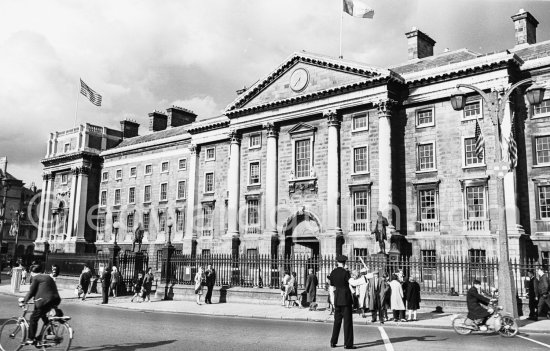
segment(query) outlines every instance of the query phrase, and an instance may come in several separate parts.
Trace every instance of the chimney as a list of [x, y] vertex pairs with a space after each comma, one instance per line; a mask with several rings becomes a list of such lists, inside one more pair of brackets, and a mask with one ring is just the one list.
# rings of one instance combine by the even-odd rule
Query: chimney
[[6, 176], [8, 160], [7, 161], [7, 157], [3, 156], [5, 157], [0, 157], [0, 177], [2, 177]]
[[174, 105], [167, 109], [168, 115], [167, 125], [170, 127], [176, 127], [189, 124], [194, 122], [197, 116], [193, 111], [180, 107]]
[[419, 30], [415, 27], [413, 27], [410, 32], [406, 33], [408, 40], [408, 58], [409, 60], [425, 58], [426, 57], [433, 56], [433, 47], [436, 42], [426, 34]]
[[167, 115], [163, 113], [158, 111], [153, 111], [155, 112], [149, 113], [149, 131], [158, 131], [165, 130], [167, 127], [167, 119], [168, 119]]
[[139, 124], [135, 121], [127, 119], [120, 121], [121, 129], [123, 135], [123, 139], [131, 138], [134, 137], [138, 136]]
[[527, 44], [532, 44], [536, 43], [536, 28], [539, 23], [531, 14], [523, 9], [520, 9], [518, 13], [512, 16], [511, 17], [514, 22], [515, 30], [516, 45]]

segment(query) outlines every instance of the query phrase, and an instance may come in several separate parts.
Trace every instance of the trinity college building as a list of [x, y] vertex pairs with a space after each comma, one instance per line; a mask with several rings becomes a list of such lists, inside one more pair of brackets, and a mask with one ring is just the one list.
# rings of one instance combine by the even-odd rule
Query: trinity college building
[[[116, 241], [125, 250], [131, 250], [135, 231], [139, 227], [145, 232], [141, 248], [154, 257], [169, 240], [182, 253], [298, 254], [329, 254], [368, 255], [379, 252], [371, 232], [379, 210], [389, 219], [388, 240], [403, 254], [421, 258], [468, 256], [475, 260], [498, 256], [499, 213], [505, 208], [511, 258], [547, 258], [550, 251], [550, 41], [536, 42], [537, 19], [523, 9], [510, 20], [510, 35], [515, 35], [515, 47], [489, 54], [462, 49], [433, 55], [435, 40], [415, 27], [407, 33], [408, 61], [384, 69], [357, 62], [303, 52], [294, 53], [268, 74], [236, 97], [221, 116], [199, 120], [192, 111], [176, 106], [150, 113], [146, 128], [126, 119], [115, 129], [88, 124], [50, 134], [44, 164], [44, 180], [36, 251], [67, 252], [108, 252]], [[504, 176], [504, 203], [499, 202], [497, 187], [499, 173], [495, 171], [496, 129], [490, 115], [490, 107], [475, 90], [461, 89], [467, 96], [463, 110], [454, 110], [450, 100], [458, 84], [470, 84], [487, 93], [497, 92], [503, 100], [506, 89], [525, 78], [533, 78], [535, 83], [521, 85], [506, 99], [501, 133], [506, 139], [512, 131], [517, 142], [518, 166]], [[533, 85], [546, 88], [542, 103], [530, 104], [526, 96]], [[486, 144], [480, 156], [476, 153], [476, 120]], [[503, 149], [504, 160], [508, 159], [507, 147]]]

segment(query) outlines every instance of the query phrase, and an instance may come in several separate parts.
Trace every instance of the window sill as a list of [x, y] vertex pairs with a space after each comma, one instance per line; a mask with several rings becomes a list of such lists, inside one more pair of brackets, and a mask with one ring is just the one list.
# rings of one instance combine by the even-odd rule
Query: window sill
[[215, 159], [205, 159], [205, 162], [215, 161], [217, 159], [213, 158]]
[[165, 200], [159, 200], [159, 204], [162, 203], [167, 203], [168, 201], [168, 199], [163, 199]]
[[533, 165], [532, 168], [543, 168], [550, 167], [550, 163], [543, 163], [545, 164], [541, 164]]
[[208, 196], [214, 195], [214, 192], [212, 191], [208, 191], [210, 192], [203, 192], [203, 195], [210, 195]]
[[350, 132], [353, 133], [365, 132], [369, 130], [368, 128], [362, 128], [358, 129], [355, 129]]
[[181, 202], [186, 201], [186, 198], [180, 198], [176, 199], [176, 201]]
[[187, 169], [185, 168], [179, 168], [178, 171], [187, 171]]
[[435, 123], [430, 123], [432, 124], [428, 124], [416, 125], [416, 129], [419, 129], [431, 127], [435, 127]]
[[120, 181], [123, 179], [121, 178], [115, 178], [116, 181]]
[[541, 118], [550, 117], [550, 113], [542, 113], [544, 114], [534, 115], [534, 113], [531, 117], [531, 119], [537, 119]]
[[430, 169], [428, 170], [419, 170], [415, 171], [416, 174], [433, 173], [439, 171], [436, 169]]
[[464, 118], [460, 121], [465, 122], [474, 121], [478, 119], [483, 119], [483, 117], [481, 114], [480, 116], [472, 117]]
[[462, 166], [462, 169], [472, 169], [481, 168], [485, 168], [488, 166], [485, 164], [474, 164], [476, 165], [472, 165]]
[[261, 187], [261, 183], [255, 183], [253, 184], [247, 184], [247, 187], [250, 188], [257, 187]]
[[252, 150], [257, 150], [261, 149], [261, 145], [259, 146], [251, 146], [247, 149]]
[[151, 203], [151, 201], [144, 201], [143, 204], [146, 205], [150, 205]]
[[146, 173], [143, 175], [147, 176], [151, 176], [153, 174], [151, 173]]
[[351, 176], [366, 176], [370, 175], [370, 171], [365, 171], [367, 172], [360, 172], [352, 173]]

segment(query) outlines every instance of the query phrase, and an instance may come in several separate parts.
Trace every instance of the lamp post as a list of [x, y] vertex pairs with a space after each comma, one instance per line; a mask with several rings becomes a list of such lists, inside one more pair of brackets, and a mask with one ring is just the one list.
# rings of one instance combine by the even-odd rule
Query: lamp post
[[[466, 88], [474, 91], [481, 95], [488, 107], [488, 113], [494, 126], [495, 140], [495, 168], [497, 176], [497, 199], [499, 208], [498, 229], [499, 258], [498, 265], [499, 293], [500, 304], [502, 304], [505, 310], [513, 314], [516, 319], [518, 315], [516, 300], [515, 286], [511, 272], [512, 271], [509, 256], [509, 249], [506, 221], [506, 215], [504, 185], [504, 176], [510, 171], [509, 166], [502, 158], [500, 127], [505, 114], [505, 107], [510, 95], [515, 89], [521, 85], [534, 82], [533, 78], [527, 78], [516, 83], [506, 90], [501, 100], [497, 91], [485, 92], [479, 88], [472, 85], [464, 84], [458, 84], [456, 92], [451, 95], [451, 104], [454, 110], [462, 110], [466, 102], [466, 94], [459, 89]], [[542, 101], [544, 94], [544, 88], [531, 86], [526, 92], [527, 98], [530, 104], [537, 104]]]
[[119, 221], [115, 221], [113, 224], [114, 239], [113, 252], [113, 265], [116, 266], [117, 266], [117, 261], [118, 255], [121, 249], [118, 245], [117, 242], [117, 236], [120, 225]]
[[168, 217], [167, 221], [168, 231], [168, 237], [167, 246], [172, 246], [171, 241], [171, 232], [173, 224], [173, 221], [171, 217]]
[[2, 252], [1, 248], [2, 248], [3, 235], [5, 220], [5, 213], [7, 197], [10, 184], [7, 177], [4, 173], [0, 172], [0, 175], [4, 175], [0, 181], [1, 185], [2, 185], [3, 193], [2, 205], [0, 209], [0, 253]]
[[175, 249], [171, 242], [171, 230], [173, 225], [173, 221], [171, 217], [168, 217], [166, 224], [168, 227], [168, 239], [163, 249], [163, 258], [165, 258], [164, 274], [165, 278], [165, 287], [164, 300], [171, 300], [173, 297], [173, 293], [171, 293], [171, 275], [172, 277], [171, 268], [171, 259]]
[[20, 224], [21, 218], [25, 217], [25, 212], [21, 210], [18, 210], [14, 211], [16, 223], [16, 226], [14, 230], [14, 233], [9, 234], [15, 236], [15, 241], [13, 253], [13, 257], [16, 258], [17, 248], [18, 244], [18, 240], [20, 228]]

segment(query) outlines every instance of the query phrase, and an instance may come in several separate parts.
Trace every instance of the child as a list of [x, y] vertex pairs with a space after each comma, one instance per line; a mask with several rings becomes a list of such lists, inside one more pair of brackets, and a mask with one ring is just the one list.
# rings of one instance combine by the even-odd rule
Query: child
[[140, 295], [142, 294], [143, 280], [143, 273], [141, 270], [139, 273], [138, 271], [138, 276], [133, 281], [133, 290], [134, 294], [132, 298], [131, 297], [131, 302], [133, 302], [135, 298], [138, 298], [138, 301], [141, 302]]

